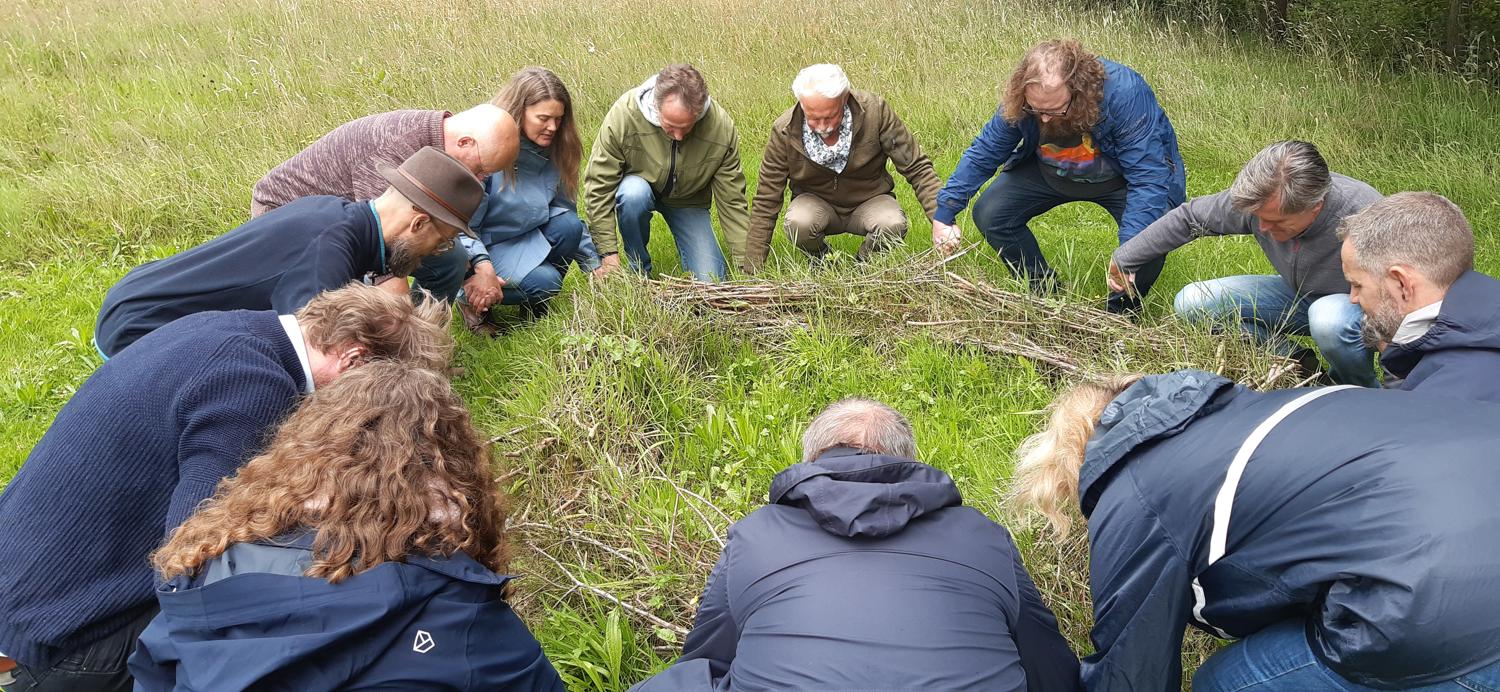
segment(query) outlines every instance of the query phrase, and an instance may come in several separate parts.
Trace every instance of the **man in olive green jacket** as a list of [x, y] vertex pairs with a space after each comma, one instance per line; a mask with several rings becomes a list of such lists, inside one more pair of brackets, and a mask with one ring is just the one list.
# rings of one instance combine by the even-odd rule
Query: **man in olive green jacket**
[[[847, 76], [838, 65], [820, 64], [803, 69], [791, 86], [798, 103], [781, 115], [773, 126], [764, 155], [741, 267], [749, 273], [759, 269], [768, 255], [776, 219], [789, 183], [792, 195], [784, 225], [793, 244], [815, 258], [828, 252], [824, 236], [849, 232], [865, 238], [857, 254], [860, 260], [904, 240], [909, 223], [894, 195], [894, 182], [885, 165], [889, 159], [912, 187], [930, 220], [936, 209], [936, 197], [943, 183], [901, 119], [879, 95], [851, 89]], [[953, 238], [934, 238], [935, 245], [951, 244]]]
[[653, 211], [661, 214], [671, 230], [683, 266], [701, 281], [723, 280], [728, 268], [711, 226], [709, 206], [716, 199], [725, 241], [735, 262], [740, 262], [748, 220], [745, 177], [741, 168], [736, 127], [726, 111], [708, 98], [706, 83], [696, 69], [688, 65], [671, 65], [615, 102], [605, 117], [584, 176], [582, 198], [606, 272], [618, 267], [621, 244], [634, 269], [649, 274], [653, 265], [647, 248]]

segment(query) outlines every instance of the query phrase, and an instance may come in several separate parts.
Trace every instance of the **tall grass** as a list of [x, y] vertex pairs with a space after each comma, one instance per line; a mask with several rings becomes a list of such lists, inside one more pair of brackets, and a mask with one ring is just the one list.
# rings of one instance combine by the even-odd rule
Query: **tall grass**
[[[217, 235], [245, 220], [251, 184], [266, 170], [339, 123], [369, 113], [398, 108], [463, 108], [491, 97], [510, 73], [527, 64], [548, 65], [569, 83], [586, 140], [613, 99], [669, 61], [693, 61], [738, 123], [751, 187], [771, 120], [790, 104], [789, 79], [806, 63], [839, 61], [857, 83], [890, 99], [945, 176], [995, 107], [998, 84], [1027, 46], [1044, 37], [1069, 34], [1146, 75], [1179, 131], [1193, 195], [1224, 188], [1240, 164], [1268, 141], [1294, 136], [1317, 142], [1335, 168], [1389, 191], [1430, 188], [1459, 202], [1479, 230], [1481, 266], [1497, 269], [1496, 94], [1474, 84], [1422, 74], [1392, 75], [1334, 56], [1275, 52], [1182, 22], [1149, 20], [1127, 9], [1074, 10], [1064, 2], [812, 3], [784, 0], [547, 3], [245, 0], [154, 0], [81, 6], [61, 0], [29, 0], [0, 11], [0, 266], [9, 275], [0, 295], [0, 479], [10, 478], [56, 412], [97, 363], [88, 342], [105, 289], [130, 267]], [[795, 441], [812, 413], [831, 400], [857, 394], [884, 399], [913, 418], [923, 458], [953, 473], [969, 503], [1017, 527], [1028, 558], [1080, 651], [1088, 650], [1085, 572], [1076, 546], [1055, 546], [1032, 535], [999, 502], [1016, 442], [1033, 428], [1060, 381], [1031, 361], [961, 348], [919, 334], [885, 338], [814, 317], [805, 328], [772, 342], [654, 299], [646, 286], [627, 280], [590, 286], [574, 276], [560, 310], [546, 320], [495, 341], [462, 338], [463, 388], [480, 424], [492, 432], [515, 503], [522, 611], [574, 688], [617, 691], [672, 658], [726, 524], [762, 503], [770, 476], [796, 458]], [[1078, 300], [1102, 301], [1104, 258], [1115, 242], [1112, 222], [1100, 208], [1070, 204], [1034, 223], [1042, 245]], [[1166, 319], [1172, 292], [1193, 279], [1270, 269], [1249, 239], [1202, 240], [1172, 255], [1146, 319]], [[767, 272], [771, 278], [818, 277], [837, 296], [849, 266], [810, 276], [795, 249], [778, 237]], [[953, 272], [998, 282], [1004, 275], [987, 249], [955, 262]], [[660, 268], [676, 266], [668, 233], [651, 247]], [[912, 252], [930, 245], [920, 221], [911, 232]], [[914, 219], [921, 210], [903, 185], [898, 196]], [[1212, 345], [1193, 350], [1199, 364], [1212, 365]]]

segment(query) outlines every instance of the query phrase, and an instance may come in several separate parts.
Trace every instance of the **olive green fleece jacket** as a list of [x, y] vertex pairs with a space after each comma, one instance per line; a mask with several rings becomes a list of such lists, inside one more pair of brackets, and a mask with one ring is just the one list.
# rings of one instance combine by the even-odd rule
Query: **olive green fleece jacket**
[[745, 177], [741, 166], [736, 127], [730, 115], [715, 101], [710, 100], [707, 109], [686, 138], [678, 144], [674, 186], [665, 200], [659, 197], [668, 184], [674, 142], [658, 126], [651, 123], [639, 109], [639, 86], [623, 94], [606, 113], [585, 171], [581, 195], [598, 252], [604, 254], [620, 251], [615, 205], [616, 189], [625, 175], [636, 175], [646, 180], [658, 195], [659, 206], [708, 208], [716, 198], [721, 230], [729, 251], [731, 266], [737, 265], [742, 254], [749, 216]]
[[909, 182], [929, 218], [936, 212], [936, 196], [943, 184], [905, 124], [882, 97], [865, 91], [851, 90], [849, 104], [852, 122], [852, 140], [847, 165], [839, 174], [812, 161], [807, 155], [803, 140], [805, 117], [799, 104], [787, 110], [773, 124], [761, 166], [745, 248], [743, 270], [753, 272], [763, 264], [768, 254], [777, 217], [783, 205], [785, 189], [790, 185], [792, 197], [808, 192], [829, 203], [839, 215], [848, 215], [862, 203], [879, 195], [893, 195], [894, 183], [886, 168], [887, 160], [893, 162], [897, 171]]

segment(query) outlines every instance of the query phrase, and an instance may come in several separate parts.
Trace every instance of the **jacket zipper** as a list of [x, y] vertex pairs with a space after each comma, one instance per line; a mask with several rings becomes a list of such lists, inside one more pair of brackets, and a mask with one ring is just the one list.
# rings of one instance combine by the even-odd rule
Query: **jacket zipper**
[[679, 142], [676, 140], [672, 140], [671, 156], [666, 186], [660, 195], [664, 199], [668, 198], [674, 189], [677, 177], [676, 168]]

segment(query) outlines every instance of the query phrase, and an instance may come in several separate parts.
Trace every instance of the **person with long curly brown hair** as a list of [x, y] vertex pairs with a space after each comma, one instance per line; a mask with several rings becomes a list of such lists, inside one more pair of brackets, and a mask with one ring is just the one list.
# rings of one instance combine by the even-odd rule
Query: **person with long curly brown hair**
[[441, 374], [396, 363], [375, 363], [314, 394], [280, 429], [266, 450], [229, 479], [151, 557], [164, 584], [157, 592], [162, 611], [143, 633], [130, 665], [138, 690], [361, 689], [562, 690], [562, 682], [534, 639], [503, 598], [507, 582], [503, 500], [495, 486], [486, 444], [473, 427], [466, 407]]
[[[1038, 291], [1054, 290], [1058, 282], [1028, 224], [1031, 219], [1063, 203], [1088, 200], [1105, 208], [1117, 223], [1119, 242], [1124, 243], [1162, 215], [1186, 201], [1185, 170], [1172, 126], [1143, 77], [1128, 67], [1092, 54], [1075, 40], [1049, 40], [1030, 49], [1007, 80], [999, 109], [978, 135], [939, 194], [934, 237], [958, 238], [956, 219], [984, 183], [1002, 171], [975, 204], [973, 222], [1010, 267]], [[1113, 312], [1139, 311], [1141, 299], [1162, 270], [1162, 260], [1137, 271], [1136, 292], [1112, 292], [1106, 305]]]
[[1027, 439], [1019, 450], [1012, 495], [1047, 518], [1057, 535], [1066, 536], [1078, 521], [1086, 521], [1095, 650], [1082, 664], [1082, 678], [1089, 691], [1180, 690], [1182, 640], [1187, 625], [1235, 643], [1217, 651], [1193, 674], [1192, 689], [1199, 692], [1278, 690], [1368, 692], [1377, 689], [1433, 692], [1500, 689], [1500, 513], [1493, 508], [1500, 489], [1494, 450], [1500, 443], [1500, 406], [1421, 392], [1382, 391], [1349, 386], [1258, 392], [1206, 371], [1185, 371], [1081, 383], [1056, 398], [1047, 428]]
[[491, 102], [516, 117], [521, 133], [520, 153], [513, 171], [494, 173], [486, 183], [486, 198], [472, 224], [479, 238], [464, 240], [473, 254], [486, 254], [504, 286], [497, 301], [466, 293], [459, 305], [467, 325], [479, 330], [493, 304], [518, 305], [529, 314], [544, 313], [547, 302], [559, 293], [570, 262], [575, 260], [588, 272], [601, 265], [591, 237], [576, 210], [582, 149], [570, 92], [556, 74], [542, 67], [529, 67], [518, 71]]
[[264, 311], [199, 312], [162, 325], [102, 365], [65, 405], [0, 498], [0, 649], [20, 663], [13, 690], [81, 692], [130, 690], [125, 658], [156, 609], [149, 553], [260, 446], [305, 393], [325, 387], [374, 359], [392, 359], [419, 367], [446, 368], [453, 348], [447, 304], [435, 301], [414, 302], [372, 287], [355, 284], [318, 295], [293, 316]]

